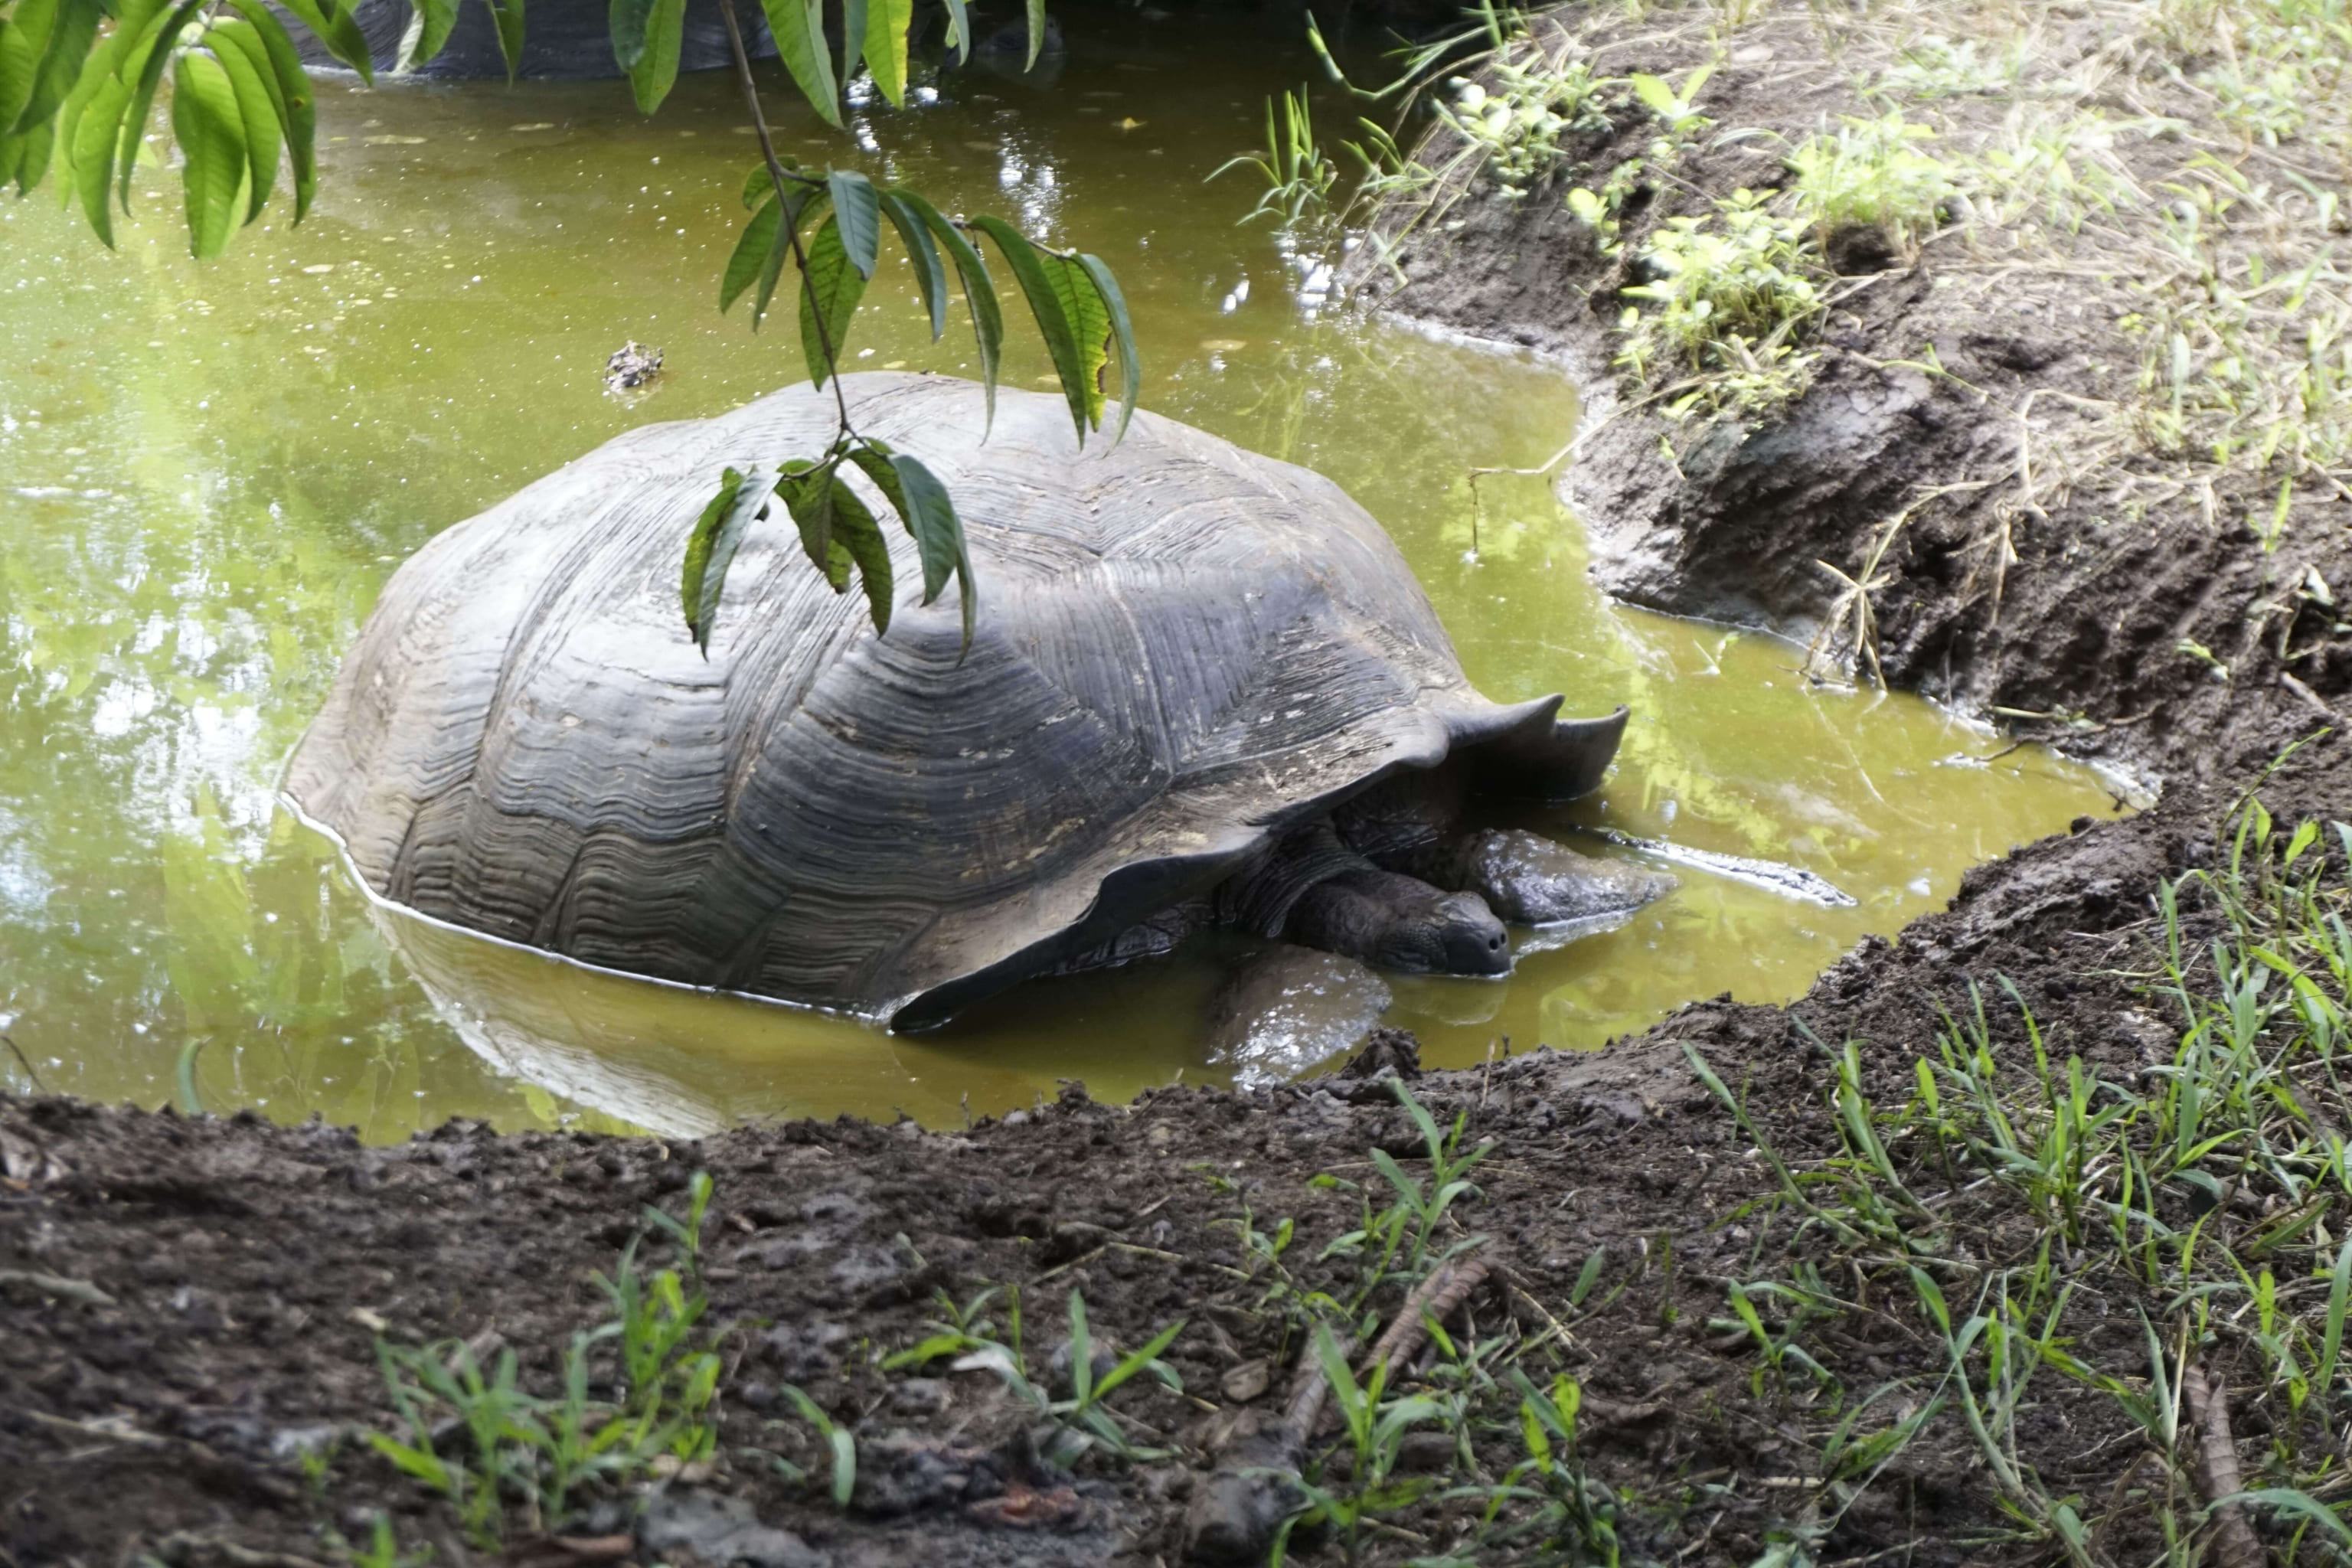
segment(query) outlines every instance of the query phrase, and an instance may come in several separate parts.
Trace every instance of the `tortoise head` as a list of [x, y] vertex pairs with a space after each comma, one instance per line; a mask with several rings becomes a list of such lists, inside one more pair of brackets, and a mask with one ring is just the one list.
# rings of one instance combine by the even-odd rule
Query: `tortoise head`
[[1479, 894], [1458, 892], [1401, 903], [1375, 943], [1372, 961], [1380, 966], [1402, 972], [1473, 975], [1507, 974], [1513, 964], [1504, 926]]

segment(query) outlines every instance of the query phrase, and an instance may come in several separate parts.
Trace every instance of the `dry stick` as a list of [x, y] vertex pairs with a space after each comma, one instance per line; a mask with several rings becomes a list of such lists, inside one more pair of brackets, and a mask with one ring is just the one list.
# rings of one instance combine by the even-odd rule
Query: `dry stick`
[[[2197, 1481], [2210, 1506], [2243, 1489], [2227, 1410], [2226, 1390], [2217, 1394], [2209, 1384], [2200, 1363], [2188, 1363], [2181, 1372], [2181, 1389], [2194, 1435], [2194, 1460]], [[2241, 1506], [2231, 1503], [2213, 1508], [2216, 1529], [2214, 1547], [2220, 1568], [2265, 1568], [2265, 1554]]]
[[[1426, 1320], [1444, 1321], [1486, 1279], [1492, 1265], [1487, 1258], [1473, 1256], [1452, 1260], [1421, 1281], [1411, 1292], [1363, 1364], [1367, 1380], [1381, 1367], [1391, 1373], [1419, 1352], [1427, 1338]], [[1310, 1348], [1304, 1355], [1306, 1375], [1294, 1390], [1286, 1417], [1301, 1444], [1311, 1441], [1330, 1392], [1328, 1383]]]

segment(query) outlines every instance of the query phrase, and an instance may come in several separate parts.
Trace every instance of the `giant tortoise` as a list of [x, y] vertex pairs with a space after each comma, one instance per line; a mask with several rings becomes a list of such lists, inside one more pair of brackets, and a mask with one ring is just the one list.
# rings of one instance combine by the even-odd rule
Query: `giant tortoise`
[[818, 450], [833, 437], [834, 401], [802, 384], [715, 418], [637, 428], [434, 539], [395, 573], [291, 763], [286, 791], [382, 897], [472, 930], [608, 968], [925, 1026], [1023, 978], [1160, 952], [1208, 918], [1406, 971], [1496, 974], [1511, 964], [1501, 921], [1574, 919], [1636, 906], [1669, 883], [1517, 831], [1463, 826], [1480, 796], [1573, 796], [1595, 787], [1612, 757], [1626, 715], [1561, 721], [1558, 696], [1503, 706], [1472, 689], [1428, 601], [1382, 528], [1327, 479], [1144, 412], [1121, 441], [1076, 446], [1061, 397], [1004, 389], [988, 429], [982, 388], [961, 379], [884, 373], [843, 378], [860, 430], [919, 455], [946, 483], [964, 520], [982, 602], [969, 650], [953, 594], [923, 607], [914, 551], [900, 541], [898, 607], [885, 636], [808, 565], [788, 521], [758, 527], [736, 558], [707, 658], [681, 623], [677, 588], [684, 537], [723, 469]]

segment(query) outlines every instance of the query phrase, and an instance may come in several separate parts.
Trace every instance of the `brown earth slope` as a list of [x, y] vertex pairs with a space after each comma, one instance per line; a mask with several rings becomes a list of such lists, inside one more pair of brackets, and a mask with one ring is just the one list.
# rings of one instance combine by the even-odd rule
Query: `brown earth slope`
[[[1578, 61], [1603, 85], [1582, 101], [1598, 110], [1528, 177], [1497, 179], [1505, 161], [1443, 126], [1415, 154], [1439, 179], [1384, 208], [1350, 268], [1353, 287], [1388, 310], [1564, 354], [1594, 393], [1594, 417], [1563, 478], [1593, 537], [1596, 575], [1633, 604], [1785, 630], [1850, 669], [1874, 656], [1888, 681], [1974, 710], [1995, 709], [2029, 736], [2168, 773], [2204, 774], [2278, 713], [2318, 721], [2352, 695], [2352, 634], [2335, 585], [2352, 584], [2352, 496], [2344, 442], [2352, 396], [2339, 366], [2284, 399], [2301, 363], [2336, 355], [2347, 311], [2334, 258], [2351, 226], [2343, 102], [2320, 67], [2298, 134], [2256, 124], [2234, 89], [2256, 73], [2251, 17], [2266, 7], [2077, 4], [1984, 8], [1937, 0], [1886, 12], [1568, 5], [1538, 19], [1509, 58], [1538, 73]], [[1658, 276], [1645, 250], [1670, 222], [1706, 222], [1735, 191], [1785, 192], [1792, 148], [1890, 112], [1905, 116], [1951, 192], [1915, 232], [1854, 223], [1804, 244], [1824, 305], [1788, 340], [1813, 359], [1809, 391], [1781, 414], [1666, 417], [1679, 393], [1722, 374], [1729, 360], [1619, 374], [1626, 289]], [[1660, 159], [1662, 123], [1622, 85], [1640, 72], [1676, 84], [1712, 61], [1696, 106], [1706, 119]], [[1564, 198], [1627, 175], [1616, 248]], [[2338, 28], [2312, 42], [2340, 77], [2347, 47]], [[2307, 266], [2318, 279], [2307, 294], [2264, 286]], [[2273, 46], [2292, 58], [2303, 35], [2274, 28]]]

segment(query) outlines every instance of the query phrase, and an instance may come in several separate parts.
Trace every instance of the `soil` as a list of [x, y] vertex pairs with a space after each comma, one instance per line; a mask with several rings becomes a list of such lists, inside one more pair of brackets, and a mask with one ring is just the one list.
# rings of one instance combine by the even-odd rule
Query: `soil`
[[[1887, 681], [1969, 710], [1998, 710], [2024, 735], [2163, 777], [2209, 775], [2279, 723], [2323, 724], [2352, 705], [2352, 628], [2294, 591], [2314, 569], [2330, 584], [2352, 577], [2352, 490], [2301, 482], [2275, 548], [2265, 548], [2278, 476], [2256, 479], [2128, 450], [2078, 472], [2098, 408], [2129, 403], [2143, 349], [2125, 328], [2147, 301], [2130, 288], [2153, 265], [2139, 250], [2105, 249], [2095, 221], [2059, 255], [2011, 248], [2014, 237], [1964, 222], [1946, 226], [1904, 260], [1875, 230], [1832, 237], [1829, 257], [1841, 273], [1816, 341], [1824, 356], [1813, 387], [1781, 420], [1696, 426], [1614, 395], [1611, 334], [1646, 234], [1738, 188], [1770, 191], [1788, 181], [1782, 150], [1842, 115], [1877, 115], [1853, 86], [1867, 64], [1853, 51], [1828, 57], [1808, 16], [1788, 8], [1738, 31], [1700, 100], [1719, 129], [1684, 154], [1673, 181], [1634, 192], [1615, 256], [1566, 206], [1565, 186], [1590, 185], [1649, 143], [1656, 124], [1641, 113], [1581, 137], [1558, 171], [1517, 198], [1483, 179], [1435, 216], [1399, 205], [1379, 221], [1397, 241], [1392, 272], [1361, 247], [1343, 280], [1389, 310], [1564, 356], [1590, 393], [1588, 426], [1561, 483], [1591, 534], [1596, 577], [1634, 605], [1813, 638], [1838, 608], [1843, 584], [1822, 565], [1871, 583], [1877, 656]], [[2204, 149], [2196, 89], [2123, 58], [2100, 104], [2119, 113], [2176, 116], [2192, 131], [2175, 139], [2117, 138], [2115, 155], [2145, 189], [2176, 190], [2183, 162]], [[1649, 73], [1675, 81], [1715, 56], [1706, 26], [1667, 10], [1612, 26], [1580, 24], [1598, 74]], [[2047, 7], [2033, 68], [2046, 79], [2119, 41], [2083, 5]], [[2015, 99], [1994, 94], [1937, 100], [1951, 141], [1999, 121]], [[1461, 143], [1442, 130], [1416, 155], [1440, 168]], [[1570, 6], [1535, 24], [1538, 37], [1556, 41], [1580, 13]], [[1905, 516], [1874, 575], [1866, 570], [1880, 531]], [[2211, 650], [2229, 678], [2179, 650], [2185, 638]], [[1863, 657], [1850, 634], [1832, 638], [1850, 663]], [[2217, 156], [2252, 169], [2243, 148], [2218, 147]]]
[[[400, 1549], [441, 1563], [1171, 1563], [1201, 1559], [1187, 1517], [1282, 1409], [1302, 1356], [1238, 1222], [1297, 1227], [1284, 1259], [1294, 1289], [1345, 1289], [1353, 1265], [1323, 1250], [1360, 1223], [1378, 1150], [1419, 1173], [1420, 1139], [1376, 1067], [1414, 1074], [1409, 1038], [1380, 1036], [1365, 1072], [1241, 1092], [1165, 1090], [1112, 1108], [1069, 1084], [1058, 1102], [955, 1134], [845, 1121], [749, 1128], [696, 1144], [449, 1127], [385, 1149], [336, 1129], [0, 1098], [0, 1568], [142, 1563], [273, 1568], [348, 1560], [386, 1514]], [[2037, 492], [2007, 517], [2018, 552], [1999, 605], [1969, 570], [1996, 518], [1990, 490], [1921, 509], [1891, 552], [1877, 614], [1887, 676], [1957, 701], [2063, 714], [2077, 744], [2169, 777], [2154, 809], [2042, 842], [1970, 873], [1950, 910], [1852, 952], [1789, 1008], [1701, 1003], [1600, 1054], [1531, 1054], [1412, 1080], [1420, 1101], [1495, 1145], [1441, 1240], [1481, 1235], [1487, 1275], [1447, 1320], [1458, 1338], [1540, 1338], [1583, 1384], [1582, 1458], [1617, 1493], [1626, 1559], [1752, 1563], [1817, 1500], [1825, 1414], [1764, 1378], [1750, 1338], [1721, 1331], [1726, 1288], [1787, 1232], [1750, 1205], [1773, 1191], [1768, 1165], [1689, 1065], [1701, 1051], [1780, 1158], [1800, 1165], [1837, 1154], [1825, 1052], [1857, 1039], [1870, 1091], [1898, 1103], [1942, 1018], [1986, 994], [1998, 1051], [2030, 1050], [2007, 980], [2053, 1055], [2130, 1074], [2169, 1041], [2149, 991], [2159, 887], [2211, 859], [2242, 793], [2255, 785], [2279, 818], [2352, 820], [2352, 744], [2327, 733], [2266, 768], [2352, 688], [2348, 646], [2279, 606], [2279, 585], [2309, 563], [2345, 584], [2341, 521], [2295, 519], [2291, 547], [2265, 554], [2223, 490], [2099, 524], [2090, 500]], [[2122, 350], [2098, 310], [2040, 278], [1941, 286], [1933, 253], [1848, 297], [1817, 387], [1782, 427], [1660, 458], [1656, 419], [1620, 409], [1573, 470], [1609, 585], [1643, 604], [1799, 628], [1827, 613], [1816, 557], [1846, 562], [1919, 482], [2015, 466], [2017, 409], [2035, 389], [2094, 388]], [[656, 1268], [678, 1260], [646, 1205], [678, 1213], [695, 1170], [716, 1179], [703, 1258], [723, 1430], [716, 1461], [608, 1499], [560, 1541], [515, 1526], [502, 1552], [469, 1545], [457, 1516], [367, 1442], [394, 1426], [377, 1348], [465, 1340], [485, 1362], [511, 1349], [524, 1387], [557, 1394], [563, 1346], [608, 1313], [601, 1284], [625, 1246]], [[936, 1330], [936, 1298], [1022, 1287], [1030, 1365], [1045, 1378], [1068, 1291], [1081, 1291], [1095, 1335], [1131, 1348], [1176, 1321], [1181, 1394], [1138, 1378], [1115, 1401], [1166, 1458], [1043, 1460], [1032, 1418], [990, 1371], [881, 1365]], [[1397, 309], [1591, 360], [1612, 268], [1554, 203], [1466, 200], [1460, 226], [1408, 248]], [[1811, 1547], [1821, 1562], [2040, 1561], [2052, 1553], [2009, 1529], [1972, 1442], [1948, 1416], [1905, 1450]], [[2045, 1390], [2021, 1440], [2053, 1494], [2120, 1495], [2135, 1452], [2112, 1404], [2062, 1383]], [[1854, 1390], [1938, 1372], [1943, 1345], [1874, 1310], [1864, 1301], [1809, 1336], [1807, 1349]], [[1726, 123], [1811, 123], [1837, 90], [1736, 64], [1718, 76]], [[1370, 1562], [1439, 1555], [1467, 1539], [1478, 1505], [1432, 1494], [1372, 1539]], [[787, 1384], [856, 1431], [860, 1464], [847, 1509], [824, 1497], [824, 1452]], [[1772, 160], [1738, 147], [1699, 156], [1701, 187], [1768, 182]], [[1515, 1429], [1472, 1427], [1473, 1468], [1493, 1479], [1522, 1457]], [[2074, 1353], [2121, 1368], [2140, 1354], [2126, 1312]], [[1897, 367], [1925, 340], [1990, 402]], [[1687, 58], [1674, 38], [1628, 45], [1612, 68], [1673, 71]], [[2190, 637], [2231, 664], [2226, 683], [2170, 652]], [[2111, 1544], [2118, 1561], [2156, 1555], [2127, 1521]], [[1422, 1443], [1407, 1461], [1436, 1473], [1461, 1458]], [[604, 1341], [591, 1362], [599, 1398], [616, 1375]], [[1597, 1248], [1599, 1288], [1569, 1306]]]
[[[367, 1447], [362, 1434], [393, 1426], [374, 1341], [515, 1349], [524, 1386], [555, 1393], [560, 1347], [605, 1314], [596, 1277], [635, 1237], [648, 1265], [672, 1257], [638, 1217], [649, 1203], [677, 1210], [693, 1169], [715, 1176], [706, 1275], [723, 1364], [721, 1468], [709, 1478], [673, 1479], [635, 1540], [615, 1509], [590, 1547], [517, 1546], [509, 1560], [560, 1563], [624, 1550], [643, 1562], [1171, 1563], [1186, 1560], [1186, 1507], [1242, 1419], [1271, 1419], [1297, 1355], [1231, 1221], [1297, 1222], [1288, 1258], [1303, 1286], [1340, 1287], [1344, 1264], [1307, 1261], [1360, 1221], [1357, 1195], [1319, 1177], [1375, 1184], [1373, 1149], [1413, 1164], [1420, 1142], [1381, 1080], [1341, 1076], [1242, 1093], [1172, 1089], [1114, 1109], [1068, 1085], [1058, 1103], [955, 1134], [845, 1121], [749, 1129], [691, 1146], [577, 1135], [500, 1136], [458, 1122], [395, 1148], [363, 1147], [341, 1130], [111, 1110], [58, 1099], [1, 1101], [0, 1558], [14, 1564], [329, 1561], [385, 1509], [404, 1548], [432, 1546], [442, 1564], [477, 1561], [447, 1510]], [[2113, 1073], [2144, 1066], [2153, 1000], [2127, 973], [2150, 966], [2158, 884], [2210, 858], [2233, 792], [2184, 784], [2139, 817], [2091, 825], [1973, 871], [1951, 910], [1854, 952], [1789, 1009], [1704, 1003], [1598, 1055], [1531, 1054], [1413, 1083], [1423, 1103], [1496, 1144], [1457, 1221], [1486, 1237], [1496, 1271], [1468, 1305], [1470, 1332], [1538, 1334], [1552, 1325], [1593, 1249], [1605, 1249], [1601, 1289], [1569, 1331], [1565, 1364], [1587, 1387], [1582, 1445], [1595, 1472], [1652, 1504], [1626, 1525], [1628, 1555], [1750, 1563], [1816, 1463], [1803, 1412], [1759, 1393], [1752, 1348], [1707, 1326], [1755, 1243], [1741, 1210], [1770, 1180], [1683, 1053], [1700, 1049], [1790, 1161], [1835, 1152], [1820, 1041], [1864, 1040], [1866, 1080], [1897, 1103], [1939, 1016], [2010, 976], [2050, 1047]], [[1095, 1333], [1131, 1347], [1178, 1318], [1187, 1326], [1167, 1354], [1187, 1393], [1134, 1384], [1121, 1405], [1181, 1454], [1133, 1467], [1087, 1459], [1070, 1476], [1043, 1465], [993, 1373], [878, 1370], [878, 1355], [923, 1338], [937, 1289], [956, 1297], [1021, 1283], [1033, 1366], [1048, 1359], [1068, 1289], [1082, 1290]], [[1821, 1546], [1825, 1561], [1916, 1544], [1915, 1562], [2033, 1555], [1982, 1542], [2000, 1513], [1958, 1426], [1911, 1448]], [[2121, 1465], [2113, 1408], [2053, 1389], [2030, 1454], [2057, 1492], [2111, 1485]], [[1861, 1312], [1820, 1334], [1816, 1352], [1857, 1388], [1933, 1368], [1941, 1348]], [[824, 1473], [814, 1436], [782, 1403], [791, 1383], [859, 1432], [859, 1488], [845, 1513], [782, 1477], [760, 1448]], [[2297, 751], [2263, 787], [2275, 815], [2352, 819], [2352, 746], [2331, 736]], [[735, 1500], [772, 1533], [711, 1547], [718, 1500]], [[1428, 1504], [1406, 1523], [1440, 1545], [1468, 1520]], [[1509, 1432], [1475, 1434], [1490, 1474], [1511, 1463]], [[1994, 1007], [2000, 1049], [2024, 1051], [2013, 1010]], [[708, 1557], [676, 1544], [698, 1520]]]

